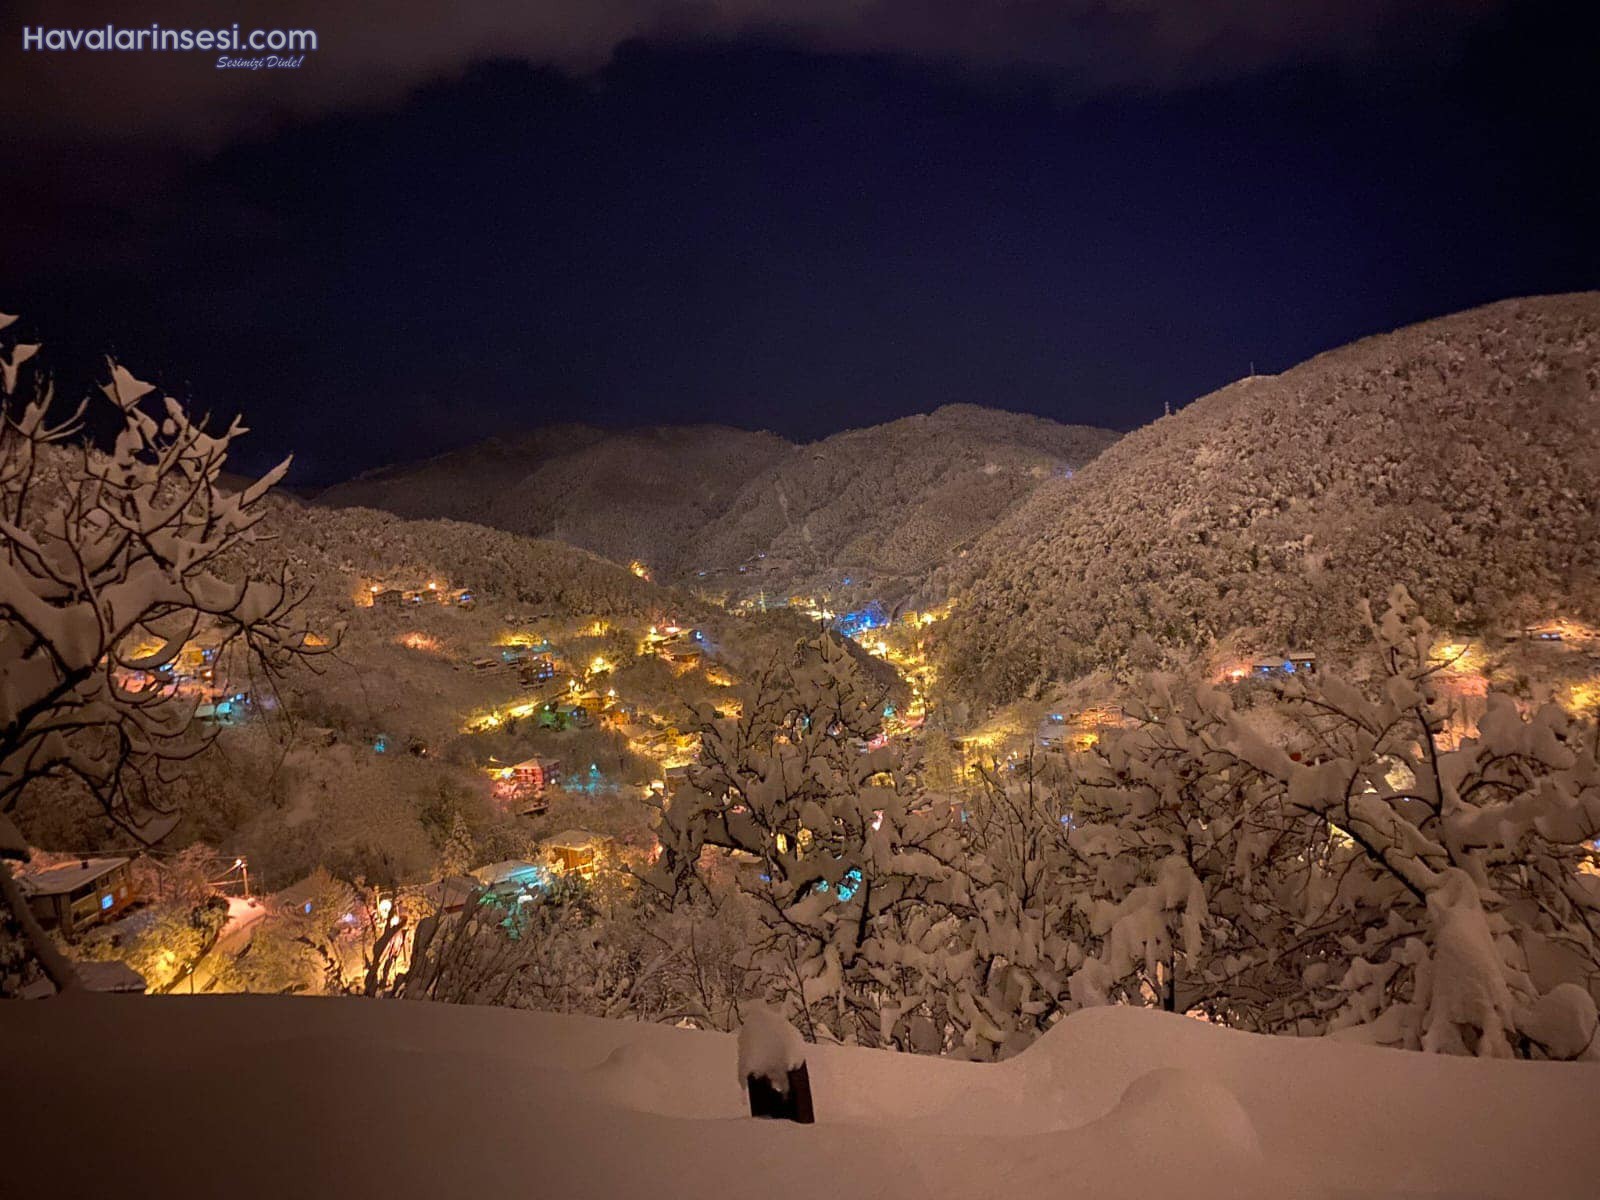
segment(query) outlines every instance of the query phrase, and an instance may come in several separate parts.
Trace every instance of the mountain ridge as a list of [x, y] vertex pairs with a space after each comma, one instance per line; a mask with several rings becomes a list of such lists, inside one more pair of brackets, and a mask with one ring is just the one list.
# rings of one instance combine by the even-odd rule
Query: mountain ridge
[[[666, 580], [712, 579], [780, 591], [815, 584], [848, 559], [847, 569], [918, 581], [957, 546], [964, 543], [1054, 471], [1077, 469], [1119, 435], [964, 403], [799, 444], [772, 434], [710, 424], [647, 427], [611, 432], [580, 425], [507, 435], [411, 464], [386, 466], [320, 492], [316, 504], [378, 508], [413, 519], [448, 518], [579, 546], [621, 563], [637, 561]], [[868, 475], [902, 490], [883, 503], [875, 501]]]

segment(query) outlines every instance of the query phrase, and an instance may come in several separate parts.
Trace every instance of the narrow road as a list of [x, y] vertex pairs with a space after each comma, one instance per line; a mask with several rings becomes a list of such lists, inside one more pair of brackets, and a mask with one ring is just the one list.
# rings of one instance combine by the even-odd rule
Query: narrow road
[[260, 901], [229, 897], [229, 917], [209, 951], [195, 964], [190, 973], [180, 979], [171, 990], [171, 994], [197, 994], [209, 991], [216, 984], [219, 972], [247, 946], [259, 921], [266, 915], [266, 906]]

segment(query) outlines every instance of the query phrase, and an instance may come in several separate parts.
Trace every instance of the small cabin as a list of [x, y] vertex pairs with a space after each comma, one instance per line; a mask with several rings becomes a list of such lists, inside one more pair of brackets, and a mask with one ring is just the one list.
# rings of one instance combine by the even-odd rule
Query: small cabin
[[574, 728], [589, 728], [592, 724], [592, 718], [582, 705], [568, 701], [562, 701], [541, 711], [539, 724], [559, 729]]
[[670, 643], [662, 646], [658, 652], [661, 659], [674, 666], [691, 667], [698, 665], [702, 658], [702, 651], [698, 646], [686, 643]]
[[572, 829], [556, 835], [545, 842], [545, 847], [552, 869], [559, 874], [574, 874], [585, 879], [593, 879], [597, 874], [603, 859], [612, 842], [610, 838], [586, 830]]
[[471, 875], [450, 875], [423, 886], [419, 891], [422, 897], [435, 913], [445, 914], [463, 911], [473, 895], [482, 890], [480, 882]]
[[452, 597], [453, 602], [459, 607], [467, 609], [471, 609], [475, 607], [476, 602], [474, 593], [470, 590], [462, 589], [454, 593]]
[[532, 757], [516, 764], [511, 768], [512, 778], [519, 786], [532, 791], [535, 795], [542, 794], [546, 788], [558, 786], [561, 776], [560, 765], [557, 760], [549, 760]]
[[84, 930], [116, 916], [126, 909], [135, 899], [130, 872], [130, 859], [123, 857], [87, 858], [53, 867], [22, 877], [19, 882], [31, 908], [43, 927], [59, 929], [64, 937], [72, 939]]

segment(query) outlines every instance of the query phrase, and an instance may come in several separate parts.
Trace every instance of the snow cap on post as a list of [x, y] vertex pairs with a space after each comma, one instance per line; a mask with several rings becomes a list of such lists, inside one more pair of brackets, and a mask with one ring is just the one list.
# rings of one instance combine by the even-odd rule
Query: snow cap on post
[[774, 1008], [763, 1004], [753, 1007], [748, 1013], [738, 1033], [738, 1075], [741, 1086], [754, 1077], [765, 1079], [781, 1094], [787, 1092], [789, 1085], [789, 1073], [805, 1064], [805, 1042], [799, 1032]]

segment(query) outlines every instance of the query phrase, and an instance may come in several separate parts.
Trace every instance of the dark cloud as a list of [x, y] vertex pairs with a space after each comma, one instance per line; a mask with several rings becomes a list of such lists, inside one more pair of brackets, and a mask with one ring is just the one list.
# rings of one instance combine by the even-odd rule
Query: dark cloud
[[[961, 400], [1126, 428], [1255, 368], [1272, 371], [1353, 337], [1506, 296], [1600, 284], [1591, 133], [1600, 123], [1591, 76], [1600, 13], [1572, 15], [1556, 0], [1511, 5], [1252, 2], [1170, 5], [901, 4], [767, 3], [584, 5], [545, 0], [532, 15], [390, 8], [384, 17], [316, 12], [298, 1], [228, 13], [246, 27], [315, 26], [324, 48], [301, 75], [229, 74], [195, 61], [138, 55], [0, 59], [8, 151], [0, 304], [45, 343], [63, 393], [82, 394], [108, 351], [197, 406], [252, 418], [251, 468], [295, 449], [299, 481], [322, 481], [503, 431], [577, 419], [616, 425], [718, 420], [811, 437]], [[109, 5], [80, 0], [71, 20], [105, 20]]]
[[403, 0], [383, 5], [330, 5], [314, 0], [218, 5], [212, 0], [159, 0], [139, 8], [138, 21], [173, 28], [310, 28], [319, 34], [320, 48], [298, 72], [217, 71], [212, 53], [21, 53], [22, 26], [133, 24], [123, 0], [84, 0], [67, 8], [52, 0], [23, 0], [10, 11], [0, 72], [0, 104], [32, 131], [90, 131], [111, 135], [212, 140], [272, 118], [390, 102], [416, 84], [453, 75], [484, 58], [521, 58], [583, 71], [605, 62], [620, 44], [635, 39], [767, 37], [818, 50], [908, 56], [981, 72], [1041, 72], [1071, 93], [1115, 88], [1166, 89], [1232, 78], [1265, 68], [1321, 60], [1360, 60], [1393, 40], [1425, 36], [1442, 46], [1490, 11], [1503, 7], [1501, 0], [545, 0], [529, 4]]

